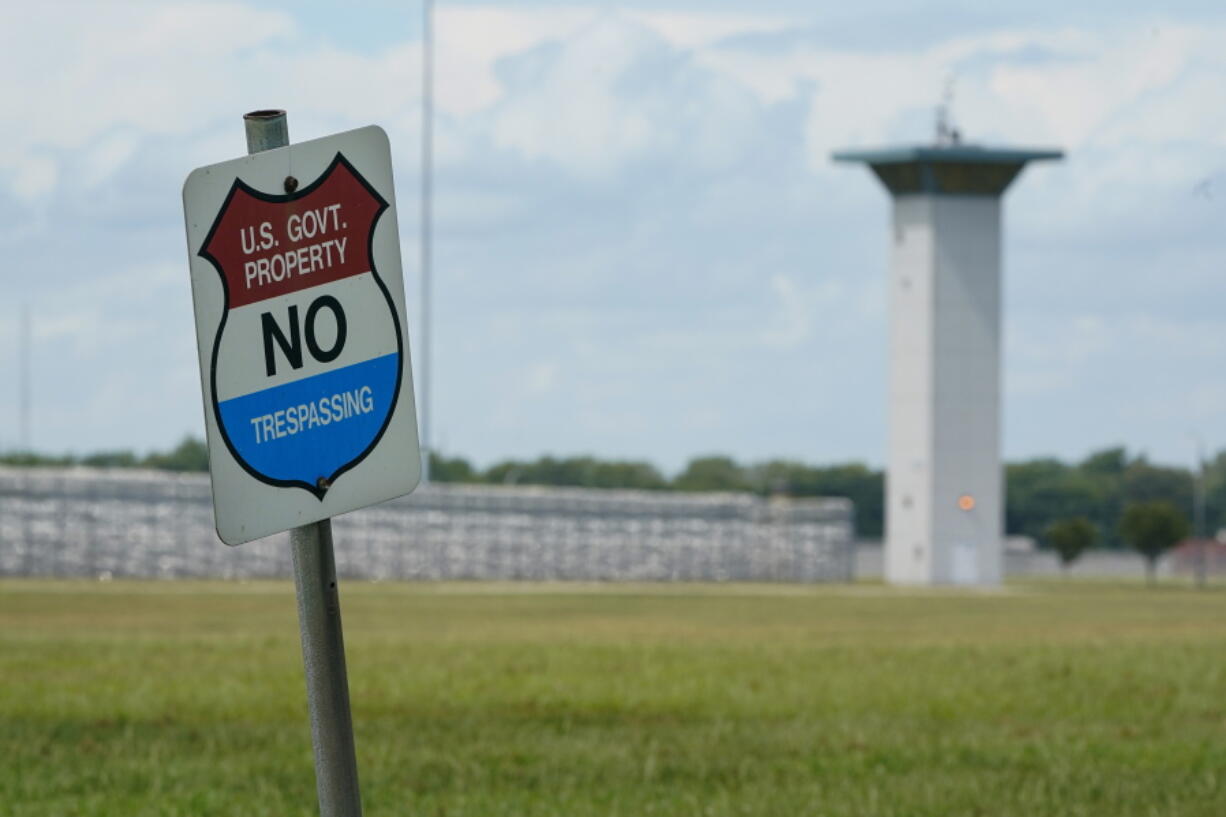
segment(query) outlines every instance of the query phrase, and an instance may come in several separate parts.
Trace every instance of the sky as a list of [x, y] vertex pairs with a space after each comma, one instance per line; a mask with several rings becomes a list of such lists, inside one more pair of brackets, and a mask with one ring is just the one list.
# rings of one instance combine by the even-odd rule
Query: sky
[[[1197, 445], [1226, 448], [1226, 7], [1219, 2], [926, 4], [875, 2], [458, 3], [438, 2], [432, 435], [437, 450], [485, 465], [503, 458], [578, 455], [649, 460], [670, 473], [698, 454], [882, 464], [886, 449], [888, 197], [865, 169], [830, 162], [832, 149], [932, 141], [935, 106], [950, 93], [952, 118], [970, 143], [1063, 148], [1066, 160], [1030, 167], [1008, 194], [1004, 211], [1004, 455], [1011, 460], [1041, 456], [1074, 459], [1119, 444], [1163, 462], [1191, 465]], [[5, 3], [0, 61], [0, 450], [18, 446], [20, 311], [32, 315], [31, 445], [52, 452], [166, 448], [204, 430], [180, 190], [190, 170], [244, 154], [241, 114], [257, 108], [287, 108], [293, 141], [375, 123], [392, 141], [413, 361], [419, 367], [421, 12], [420, 4], [184, 3]]]

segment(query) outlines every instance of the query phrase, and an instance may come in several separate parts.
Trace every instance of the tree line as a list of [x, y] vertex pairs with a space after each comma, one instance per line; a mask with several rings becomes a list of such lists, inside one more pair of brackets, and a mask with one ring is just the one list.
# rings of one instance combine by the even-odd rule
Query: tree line
[[[882, 471], [859, 463], [813, 465], [786, 459], [744, 464], [724, 456], [706, 456], [693, 459], [672, 478], [647, 461], [603, 460], [588, 456], [501, 461], [481, 470], [464, 458], [431, 454], [431, 479], [444, 483], [514, 484], [685, 491], [725, 491], [797, 497], [840, 496], [854, 501], [857, 536], [878, 539], [883, 532], [884, 480]], [[1080, 518], [1094, 531], [1093, 544], [1114, 549], [1129, 545], [1119, 527], [1126, 507], [1140, 503], [1165, 502], [1186, 518], [1191, 518], [1196, 474], [1191, 469], [1153, 464], [1142, 454], [1132, 454], [1120, 446], [1093, 453], [1080, 462], [1068, 463], [1050, 457], [1006, 464], [1006, 533], [1027, 536], [1053, 547], [1056, 543], [1049, 534], [1053, 525]], [[202, 441], [190, 436], [168, 451], [141, 455], [125, 450], [98, 452], [83, 456], [49, 456], [30, 453], [0, 454], [0, 462], [11, 465], [138, 467], [177, 471], [207, 471], [207, 449]], [[1226, 526], [1226, 450], [1205, 463], [1205, 521], [1209, 532]]]

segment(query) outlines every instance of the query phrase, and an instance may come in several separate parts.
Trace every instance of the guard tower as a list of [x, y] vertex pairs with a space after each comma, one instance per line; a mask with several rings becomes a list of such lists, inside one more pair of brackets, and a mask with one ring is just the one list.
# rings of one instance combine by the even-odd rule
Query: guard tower
[[1059, 150], [991, 149], [957, 143], [956, 135], [941, 145], [835, 152], [835, 161], [866, 163], [893, 196], [893, 213], [890, 309], [889, 445], [886, 508], [885, 579], [894, 584], [998, 585], [1003, 575], [1003, 477], [1000, 456], [1001, 196], [1029, 161], [1061, 159]]

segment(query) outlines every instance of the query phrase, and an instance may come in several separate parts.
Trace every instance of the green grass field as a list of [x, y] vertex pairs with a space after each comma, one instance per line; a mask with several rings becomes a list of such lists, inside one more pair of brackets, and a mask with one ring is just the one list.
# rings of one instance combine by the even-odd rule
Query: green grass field
[[[367, 816], [586, 815], [1205, 815], [1226, 815], [1226, 592], [1083, 583], [1014, 585], [998, 593], [904, 592], [879, 587], [349, 584], [342, 591], [360, 771]], [[317, 810], [292, 586], [278, 583], [114, 583], [4, 581], [0, 583], [0, 815], [310, 815]]]

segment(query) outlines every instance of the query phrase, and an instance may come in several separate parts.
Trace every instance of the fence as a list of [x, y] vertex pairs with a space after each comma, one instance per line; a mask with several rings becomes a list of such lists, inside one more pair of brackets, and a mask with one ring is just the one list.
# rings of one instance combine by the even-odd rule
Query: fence
[[[841, 499], [769, 500], [743, 495], [431, 484], [408, 496], [335, 519], [338, 570], [343, 577], [377, 580], [494, 579], [684, 581], [849, 581], [854, 568], [850, 501]], [[219, 542], [214, 531], [208, 477], [125, 470], [0, 468], [0, 576], [33, 576], [170, 578], [189, 577], [246, 578], [284, 577], [290, 575], [290, 553], [286, 534], [231, 548]]]

